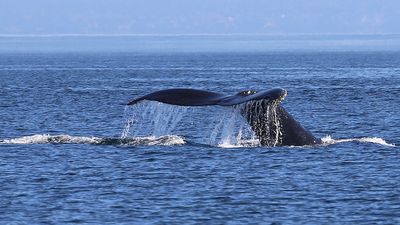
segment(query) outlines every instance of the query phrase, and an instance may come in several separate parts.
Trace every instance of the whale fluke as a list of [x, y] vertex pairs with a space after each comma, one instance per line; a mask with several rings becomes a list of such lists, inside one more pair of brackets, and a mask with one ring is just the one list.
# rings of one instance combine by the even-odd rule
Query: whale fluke
[[218, 93], [208, 91], [193, 89], [179, 89], [168, 89], [154, 92], [132, 100], [126, 105], [134, 105], [144, 100], [155, 101], [173, 105], [184, 106], [205, 106], [216, 105], [223, 106], [240, 107], [241, 114], [247, 121], [263, 146], [295, 146], [312, 145], [321, 143], [320, 139], [313, 136], [312, 133], [300, 125], [280, 104], [283, 99], [287, 96], [287, 91], [280, 88], [276, 88], [259, 92], [252, 90], [242, 91], [234, 95], [225, 95]]
[[287, 94], [287, 90], [276, 88], [270, 90], [258, 92], [251, 90], [242, 91], [234, 95], [230, 96], [208, 91], [193, 89], [168, 89], [154, 92], [139, 98], [133, 100], [128, 103], [128, 105], [132, 105], [144, 100], [156, 101], [168, 104], [183, 106], [206, 106], [210, 105], [231, 106], [251, 101], [264, 100], [272, 101], [279, 100], [283, 100]]

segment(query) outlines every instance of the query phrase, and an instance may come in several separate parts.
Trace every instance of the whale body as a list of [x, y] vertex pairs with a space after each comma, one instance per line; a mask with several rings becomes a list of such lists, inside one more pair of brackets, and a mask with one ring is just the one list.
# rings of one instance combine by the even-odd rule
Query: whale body
[[305, 128], [290, 115], [280, 104], [283, 99], [287, 96], [287, 91], [280, 88], [276, 88], [259, 92], [252, 90], [242, 91], [234, 95], [226, 95], [214, 92], [192, 89], [176, 88], [178, 89], [168, 89], [154, 92], [132, 100], [126, 105], [134, 105], [144, 100], [161, 102], [167, 104], [182, 106], [207, 106], [216, 105], [228, 107], [235, 107], [239, 109], [240, 113], [247, 121], [259, 140], [261, 145], [266, 146], [294, 146], [313, 145], [321, 143], [321, 139], [315, 137], [310, 131]]

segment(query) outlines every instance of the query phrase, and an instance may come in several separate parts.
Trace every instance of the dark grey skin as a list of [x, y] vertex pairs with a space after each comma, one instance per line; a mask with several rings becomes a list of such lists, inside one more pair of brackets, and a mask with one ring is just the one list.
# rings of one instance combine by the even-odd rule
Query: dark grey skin
[[170, 89], [158, 91], [130, 101], [127, 105], [133, 105], [138, 103], [143, 100], [156, 101], [168, 104], [183, 106], [205, 106], [214, 105], [238, 107], [242, 115], [247, 121], [263, 146], [299, 146], [321, 144], [321, 139], [314, 137], [312, 133], [300, 125], [279, 103], [287, 96], [287, 91], [279, 88], [269, 90], [258, 92], [250, 90], [240, 92], [234, 95], [229, 96], [213, 92], [193, 89]]
[[[258, 103], [251, 102], [244, 107], [242, 111], [242, 114], [246, 119], [257, 136], [262, 146], [299, 146], [320, 144], [321, 140], [315, 137], [311, 132], [300, 125], [279, 103], [266, 101]], [[272, 117], [271, 114], [275, 114]]]

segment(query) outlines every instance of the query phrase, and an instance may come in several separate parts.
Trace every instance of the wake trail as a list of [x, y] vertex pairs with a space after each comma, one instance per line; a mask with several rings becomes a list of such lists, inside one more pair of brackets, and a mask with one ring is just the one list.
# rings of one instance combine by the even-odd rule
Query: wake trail
[[325, 145], [329, 145], [341, 143], [355, 142], [362, 143], [371, 143], [385, 146], [392, 147], [396, 147], [396, 145], [391, 143], [389, 143], [385, 140], [381, 138], [375, 137], [364, 137], [356, 138], [338, 139], [334, 139], [329, 135], [322, 138], [321, 139], [323, 144]]
[[60, 135], [38, 134], [26, 136], [8, 139], [0, 140], [0, 144], [80, 144], [103, 145], [130, 145], [134, 146], [139, 145], [162, 145], [166, 146], [171, 145], [181, 145], [186, 143], [182, 137], [175, 135], [168, 135], [156, 137], [152, 136], [146, 137], [131, 137], [127, 138], [99, 137], [72, 136], [64, 134]]
[[[159, 145], [159, 146], [190, 145], [198, 145], [222, 148], [249, 148], [262, 147], [257, 140], [249, 139], [251, 140], [242, 140], [239, 142], [232, 143], [227, 139], [215, 145], [211, 145], [207, 143], [198, 143], [187, 140], [183, 137], [175, 135], [152, 136], [140, 137], [127, 137], [123, 138], [113, 137], [100, 137], [78, 136], [73, 136], [65, 134], [58, 135], [40, 134], [19, 137], [0, 140], [0, 144], [17, 144], [21, 145], [38, 144], [78, 144], [101, 145], [117, 145], [136, 146], [140, 145], [149, 146]], [[389, 143], [384, 139], [376, 137], [365, 137], [341, 139], [334, 139], [329, 135], [322, 138], [322, 146], [328, 146], [343, 143], [370, 143], [390, 147], [397, 147], [395, 144]], [[310, 148], [314, 146], [306, 146]]]

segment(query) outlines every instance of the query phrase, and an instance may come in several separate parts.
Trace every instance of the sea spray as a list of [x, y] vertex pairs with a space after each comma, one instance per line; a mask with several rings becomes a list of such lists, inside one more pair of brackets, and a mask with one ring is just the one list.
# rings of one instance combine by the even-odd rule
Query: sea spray
[[157, 102], [145, 102], [137, 104], [133, 106], [127, 106], [124, 113], [125, 121], [124, 128], [120, 137], [125, 138], [131, 136], [156, 136], [156, 137], [169, 134], [173, 131], [179, 122], [185, 114], [187, 107], [178, 107], [171, 105], [164, 104]]
[[251, 128], [248, 124], [245, 119], [241, 114], [241, 107], [234, 107], [230, 108], [225, 108], [224, 112], [219, 115], [221, 115], [218, 120], [217, 126], [215, 126], [211, 136], [209, 137], [210, 144], [217, 145], [221, 147], [239, 147], [243, 146], [243, 143], [246, 143], [245, 146], [249, 146], [250, 142], [252, 146], [258, 146], [259, 144], [258, 140]]
[[194, 142], [216, 146], [219, 145], [240, 146], [244, 142], [248, 147], [250, 142], [254, 145], [259, 145], [256, 137], [247, 123], [245, 119], [241, 114], [241, 107], [235, 107], [208, 106], [200, 107], [187, 107], [170, 105], [157, 102], [147, 101], [125, 108], [125, 123], [121, 138], [143, 136], [159, 136], [164, 135], [179, 134], [189, 138]]

